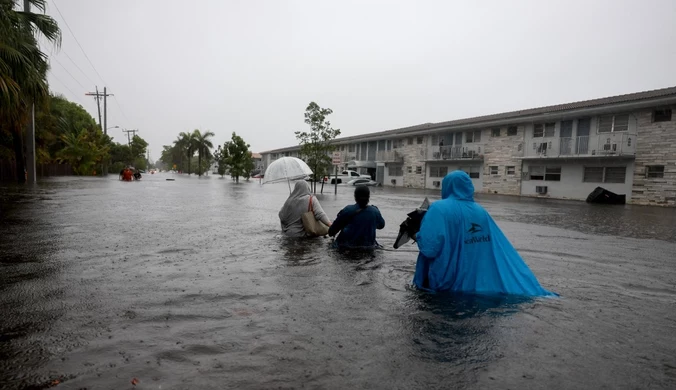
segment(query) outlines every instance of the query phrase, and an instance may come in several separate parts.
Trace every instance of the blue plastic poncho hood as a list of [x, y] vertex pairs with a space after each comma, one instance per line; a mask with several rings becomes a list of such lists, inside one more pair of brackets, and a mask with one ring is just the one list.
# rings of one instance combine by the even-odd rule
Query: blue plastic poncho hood
[[487, 212], [473, 200], [474, 187], [470, 178], [465, 172], [455, 171], [444, 177], [442, 185], [442, 199], [432, 204], [423, 219], [420, 230], [417, 235], [417, 243], [420, 251], [413, 282], [418, 288], [429, 291], [448, 291], [496, 295], [547, 296], [556, 295], [542, 288], [529, 268]]
[[473, 201], [474, 187], [470, 177], [463, 171], [453, 171], [445, 176], [442, 182], [442, 199], [452, 198], [456, 200], [466, 200]]

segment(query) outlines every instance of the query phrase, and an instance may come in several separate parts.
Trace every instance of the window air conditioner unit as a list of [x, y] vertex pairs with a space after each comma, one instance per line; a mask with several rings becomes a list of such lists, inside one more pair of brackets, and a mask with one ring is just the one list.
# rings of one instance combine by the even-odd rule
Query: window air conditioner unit
[[391, 183], [392, 185], [396, 185], [396, 179], [391, 179]]
[[440, 181], [433, 181], [433, 186], [436, 187], [440, 187]]
[[548, 187], [546, 186], [536, 186], [536, 193], [539, 194], [547, 194]]

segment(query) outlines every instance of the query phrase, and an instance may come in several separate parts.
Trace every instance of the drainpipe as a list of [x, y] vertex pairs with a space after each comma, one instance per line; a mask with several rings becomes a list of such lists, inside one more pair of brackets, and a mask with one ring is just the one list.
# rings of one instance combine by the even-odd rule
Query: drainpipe
[[[520, 197], [523, 196], [522, 189], [522, 184], [524, 176], [523, 175], [524, 160], [522, 158], [521, 160], [521, 164], [520, 175], [518, 184], [519, 184], [518, 194]], [[524, 151], [525, 153], [525, 150]]]
[[426, 182], [427, 172], [426, 168], [427, 166], [427, 162], [424, 162], [423, 169], [423, 189], [426, 190]]

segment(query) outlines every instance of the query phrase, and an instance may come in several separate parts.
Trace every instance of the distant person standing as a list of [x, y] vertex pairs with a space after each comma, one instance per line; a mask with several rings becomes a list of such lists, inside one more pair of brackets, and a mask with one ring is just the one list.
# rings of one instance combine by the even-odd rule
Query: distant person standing
[[440, 140], [438, 145], [439, 147], [439, 157], [442, 158], [443, 154], [443, 149], [444, 143], [443, 138], [440, 137]]
[[340, 211], [329, 229], [329, 236], [335, 236], [340, 233], [333, 244], [339, 248], [374, 248], [379, 246], [376, 240], [376, 230], [384, 228], [385, 222], [378, 208], [368, 204], [370, 199], [370, 189], [366, 186], [358, 186], [354, 191], [355, 204], [347, 206]]

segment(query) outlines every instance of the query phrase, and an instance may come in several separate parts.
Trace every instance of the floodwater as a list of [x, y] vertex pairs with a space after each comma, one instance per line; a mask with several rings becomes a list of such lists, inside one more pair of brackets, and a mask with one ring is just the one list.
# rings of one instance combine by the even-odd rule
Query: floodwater
[[[422, 294], [408, 289], [417, 255], [414, 244], [391, 250], [401, 220], [427, 196], [438, 200], [439, 192], [374, 187], [371, 202], [379, 207], [388, 225], [377, 237], [387, 249], [370, 254], [339, 254], [329, 249], [329, 238], [293, 242], [280, 236], [277, 213], [289, 192], [286, 184], [260, 186], [256, 181], [236, 184], [229, 179], [189, 177], [162, 173], [129, 184], [112, 178], [53, 178], [32, 188], [0, 183], [0, 388], [125, 389], [420, 388], [676, 389], [676, 209], [589, 205], [584, 203], [491, 196], [478, 196], [546, 288], [562, 295], [557, 299], [516, 300]], [[340, 187], [337, 197], [329, 186], [319, 200], [331, 216], [352, 201], [350, 187]]]

